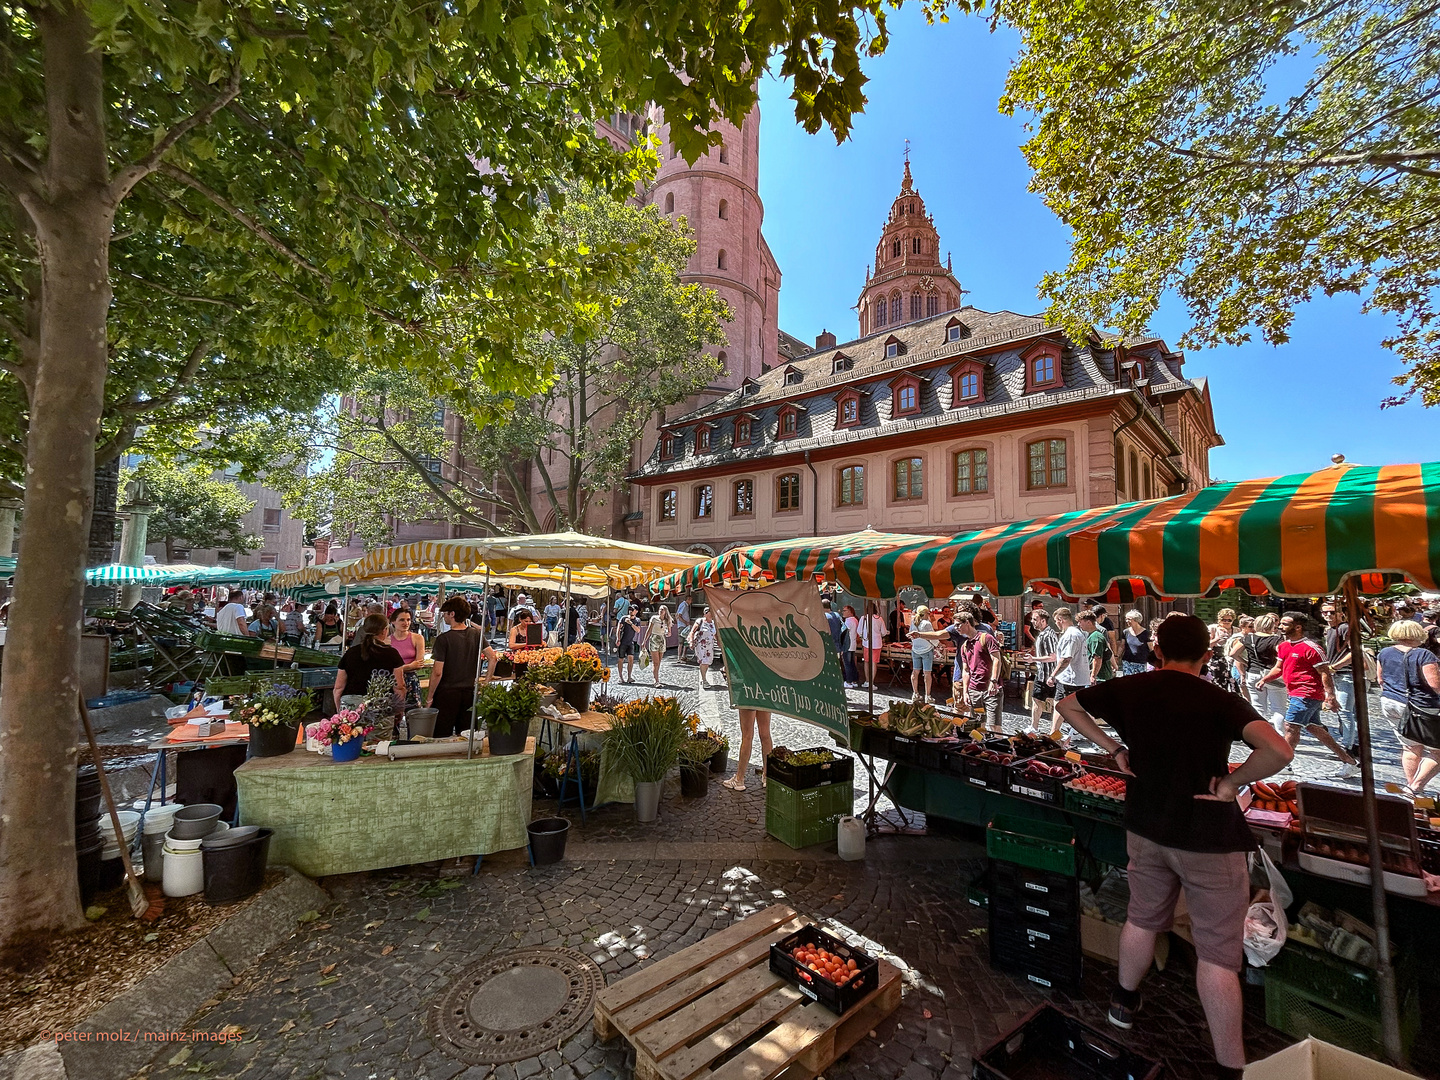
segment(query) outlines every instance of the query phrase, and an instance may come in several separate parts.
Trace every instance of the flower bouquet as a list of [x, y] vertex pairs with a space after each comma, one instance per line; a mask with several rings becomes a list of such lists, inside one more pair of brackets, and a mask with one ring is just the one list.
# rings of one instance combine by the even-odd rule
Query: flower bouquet
[[332, 756], [335, 761], [352, 761], [359, 757], [364, 738], [372, 732], [372, 726], [366, 721], [362, 710], [342, 710], [313, 726], [312, 734], [317, 740], [332, 744]]
[[392, 674], [383, 670], [371, 673], [364, 701], [359, 710], [378, 740], [390, 739], [394, 734], [397, 711], [403, 706], [403, 696], [397, 687]]
[[298, 689], [286, 683], [271, 682], [249, 697], [232, 713], [233, 721], [249, 725], [250, 757], [276, 756], [289, 753], [296, 748], [299, 725], [313, 707], [313, 696], [310, 691]]
[[592, 684], [608, 679], [609, 670], [592, 646], [581, 644], [563, 652], [559, 650], [545, 650], [560, 653], [551, 660], [531, 664], [526, 674], [527, 679], [554, 686], [562, 699], [569, 703], [577, 712], [585, 712], [589, 707]]

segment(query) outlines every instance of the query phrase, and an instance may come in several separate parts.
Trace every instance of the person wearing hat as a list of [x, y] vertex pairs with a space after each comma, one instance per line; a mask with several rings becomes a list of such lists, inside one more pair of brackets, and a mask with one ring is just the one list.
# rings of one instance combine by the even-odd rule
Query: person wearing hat
[[1422, 619], [1417, 610], [1406, 598], [1400, 598], [1395, 601], [1393, 607], [1396, 620], [1406, 619], [1423, 625]]

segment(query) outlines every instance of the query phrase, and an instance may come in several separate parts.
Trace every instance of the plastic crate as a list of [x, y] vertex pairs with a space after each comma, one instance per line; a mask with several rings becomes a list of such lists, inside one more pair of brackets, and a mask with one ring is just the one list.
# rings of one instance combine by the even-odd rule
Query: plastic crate
[[[842, 1015], [878, 986], [878, 960], [810, 924], [770, 946], [769, 963], [770, 971], [795, 984], [801, 993], [811, 998], [838, 1015]], [[847, 961], [853, 959], [857, 965], [855, 977], [841, 987], [819, 974], [798, 964], [790, 953], [799, 944], [819, 946]]]
[[922, 742], [920, 737], [907, 737], [892, 733], [889, 760], [902, 764], [919, 765]]
[[772, 779], [766, 784], [766, 832], [787, 845], [796, 849], [836, 840], [839, 817], [854, 813], [853, 784], [848, 781], [798, 791]]
[[1039, 978], [1030, 980], [1057, 987], [1078, 988], [1083, 978], [1083, 958], [1078, 927], [1062, 927], [1026, 925], [1009, 921], [993, 904], [989, 911], [989, 938], [991, 966], [997, 969]]
[[1068, 787], [1064, 787], [1063, 800], [1064, 809], [1108, 822], [1122, 823], [1124, 819], [1125, 801]]
[[1108, 1035], [1077, 1020], [1045, 1002], [1023, 1018], [1017, 1026], [974, 1057], [972, 1071], [973, 1080], [1019, 1080], [1023, 1077], [1084, 1077], [1088, 1080], [1155, 1080], [1161, 1070], [1161, 1063], [1127, 1050]]
[[337, 666], [326, 668], [309, 668], [300, 670], [301, 686], [307, 688], [318, 688], [333, 687], [339, 670]]
[[[1065, 784], [1078, 770], [1078, 766], [1048, 754], [1017, 760], [1004, 769], [1004, 790], [1011, 795], [1058, 807], [1064, 806]], [[1033, 761], [1042, 761], [1047, 765], [1056, 766], [1063, 765], [1069, 768], [1069, 774], [1065, 776], [1037, 776], [1023, 771]]]
[[[1353, 963], [1327, 952], [1292, 940], [1277, 955], [1266, 968], [1267, 979], [1272, 975], [1316, 1000], [1322, 1000], [1334, 1006], [1357, 1014], [1380, 1018], [1378, 976], [1374, 969]], [[1414, 966], [1402, 960], [1396, 967], [1397, 994], [1402, 1001], [1416, 983]]]
[[[1267, 967], [1265, 978], [1266, 1025], [1296, 1038], [1314, 1037], [1352, 1051], [1374, 1057], [1383, 1057], [1383, 1043], [1378, 1008], [1374, 1012], [1350, 1009], [1288, 982], [1280, 972]], [[1420, 1019], [1418, 993], [1412, 989], [1400, 996], [1400, 1029], [1402, 1048], [1408, 1052], [1418, 1034]]]
[[871, 726], [864, 726], [859, 729], [860, 733], [859, 748], [861, 753], [872, 756], [890, 760], [893, 749], [894, 734], [890, 731]]
[[[772, 755], [766, 761], [767, 780], [779, 782], [794, 790], [802, 790], [845, 781], [853, 781], [854, 759], [850, 756], [835, 754], [835, 761], [797, 766]], [[817, 747], [803, 752], [824, 752], [835, 753], [826, 748]]]
[[982, 881], [971, 882], [966, 891], [966, 901], [972, 906], [984, 909], [989, 906], [989, 893], [988, 886]]
[[1076, 873], [1076, 860], [1074, 830], [1068, 826], [1037, 820], [997, 814], [989, 824], [986, 834], [987, 853], [991, 858], [1015, 863], [1024, 866], [1071, 876]]
[[[972, 786], [998, 791], [1003, 790], [1006, 764], [979, 759], [972, 755], [961, 755], [958, 751], [951, 755], [951, 761], [955, 763], [954, 770]], [[1011, 744], [1006, 739], [988, 739], [983, 744], [984, 749], [1003, 754], [1010, 754], [1012, 750]]]

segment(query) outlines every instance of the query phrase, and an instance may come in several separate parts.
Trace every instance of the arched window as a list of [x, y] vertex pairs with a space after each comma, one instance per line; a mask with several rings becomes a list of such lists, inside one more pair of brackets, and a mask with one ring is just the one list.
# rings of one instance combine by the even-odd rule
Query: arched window
[[837, 504], [842, 507], [863, 505], [865, 500], [864, 465], [854, 465], [837, 471]]
[[727, 359], [727, 355], [726, 351], [722, 350], [717, 354], [717, 360], [723, 367], [726, 363]]
[[725, 144], [722, 142], [718, 150], [718, 159], [721, 164], [724, 164], [728, 163], [728, 153]]
[[725, 250], [721, 249], [718, 254], [717, 263], [717, 268], [723, 270], [727, 268], [727, 258]]
[[887, 325], [887, 302], [883, 297], [875, 303], [875, 326], [880, 327]]
[[1034, 358], [1032, 362], [1032, 376], [1031, 380], [1033, 385], [1042, 385], [1053, 381], [1055, 375], [1054, 358], [1047, 353]]
[[1147, 460], [1144, 464], [1144, 475], [1143, 480], [1144, 484], [1143, 497], [1146, 500], [1153, 498], [1152, 473], [1151, 463]]
[[779, 420], [779, 431], [780, 437], [791, 437], [798, 433], [798, 414], [793, 407], [782, 411]]
[[674, 193], [672, 192], [666, 194], [665, 203], [665, 211], [666, 215], [674, 213], [675, 207], [675, 202]]
[[1124, 499], [1126, 490], [1126, 467], [1124, 450], [1118, 437], [1114, 443], [1113, 455], [1115, 464], [1115, 471], [1117, 499]]
[[918, 290], [911, 293], [910, 301], [910, 317], [912, 320], [921, 318], [922, 306], [922, 295]]
[[678, 494], [676, 489], [667, 489], [659, 493], [658, 520], [663, 521], [674, 521], [677, 515], [678, 501]]
[[694, 508], [693, 517], [698, 520], [703, 519], [709, 519], [713, 517], [713, 486], [709, 484], [703, 484], [694, 488]]
[[734, 445], [738, 447], [749, 445], [751, 441], [752, 421], [748, 416], [743, 416], [736, 419], [734, 431]]
[[727, 200], [721, 199], [718, 205], [718, 217], [721, 219], [727, 219], [728, 215], [728, 204]]
[[842, 396], [839, 400], [837, 422], [841, 425], [850, 425], [858, 422], [858, 396], [853, 393], [849, 393]]
[[1130, 485], [1129, 490], [1133, 499], [1139, 500], [1141, 493], [1141, 480], [1137, 455], [1132, 451], [1129, 456], [1129, 475]]
[[896, 239], [893, 243], [892, 249], [893, 251], [893, 257], [900, 258], [902, 251], [902, 242], [900, 239]]
[[953, 494], [959, 495], [988, 492], [988, 451], [984, 449], [972, 449], [958, 452], [954, 455]]
[[712, 429], [707, 425], [700, 425], [696, 431], [696, 448], [697, 452], [706, 452], [712, 449]]
[[926, 317], [937, 315], [939, 312], [939, 298], [938, 294], [932, 293], [926, 296]]
[[920, 254], [922, 250], [922, 242], [920, 238], [912, 238], [912, 254]]
[[913, 383], [905, 383], [898, 387], [895, 394], [895, 411], [897, 415], [911, 413], [918, 410], [918, 387]]
[[922, 500], [924, 496], [923, 474], [924, 470], [923, 459], [916, 457], [899, 459], [893, 463], [893, 473], [894, 485], [893, 498], [897, 501], [913, 501]]
[[959, 379], [959, 399], [963, 401], [974, 399], [980, 397], [980, 378], [978, 372], [965, 372]]
[[897, 324], [903, 320], [902, 301], [901, 294], [897, 292], [892, 295], [890, 305], [890, 322]]
[[1066, 440], [1062, 438], [1038, 440], [1027, 445], [1028, 479], [1027, 487], [1032, 490], [1053, 487], [1065, 487], [1068, 482], [1068, 457]]
[[733, 488], [732, 516], [754, 516], [754, 482], [751, 478], [734, 481]]
[[777, 510], [782, 512], [797, 511], [801, 509], [801, 482], [799, 473], [788, 473], [780, 475], [777, 479], [776, 506]]

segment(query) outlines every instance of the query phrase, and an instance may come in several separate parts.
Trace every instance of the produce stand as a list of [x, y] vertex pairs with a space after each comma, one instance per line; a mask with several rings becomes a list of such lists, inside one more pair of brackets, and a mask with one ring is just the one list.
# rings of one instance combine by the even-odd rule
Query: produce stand
[[526, 828], [530, 820], [535, 740], [530, 738], [523, 753], [492, 758], [486, 745], [474, 758], [443, 757], [397, 760], [369, 757], [345, 764], [301, 749], [283, 756], [250, 759], [237, 770], [241, 822], [273, 828], [270, 861], [290, 865], [313, 878], [523, 848], [529, 843]]
[[635, 1080], [686, 1080], [716, 1076], [818, 1076], [898, 1007], [902, 993], [898, 969], [881, 959], [878, 964], [878, 986], [839, 1015], [802, 993], [798, 986], [771, 970], [771, 947], [810, 923], [787, 907], [777, 905], [763, 910], [604, 989], [595, 1001], [594, 1031], [601, 1042], [620, 1036], [636, 1051]]

